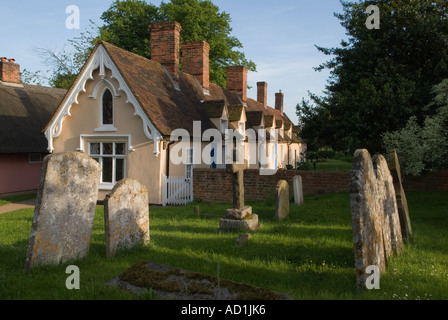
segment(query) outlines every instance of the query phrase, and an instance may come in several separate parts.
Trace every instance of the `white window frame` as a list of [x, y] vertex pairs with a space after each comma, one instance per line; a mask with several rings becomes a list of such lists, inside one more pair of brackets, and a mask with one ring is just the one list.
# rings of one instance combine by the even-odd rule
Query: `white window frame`
[[[119, 131], [115, 127], [115, 102], [114, 104], [115, 97], [113, 93], [114, 91], [115, 90], [111, 90], [107, 85], [102, 91], [101, 95], [100, 96], [100, 115], [100, 127], [96, 129], [95, 128], [95, 132], [114, 132]], [[112, 124], [104, 124], [104, 121], [103, 116], [104, 110], [103, 99], [106, 92], [107, 91], [109, 91], [112, 97]]]
[[221, 119], [221, 133], [225, 134], [227, 129], [228, 129], [228, 120], [226, 119]]
[[[118, 181], [116, 175], [116, 160], [119, 159], [125, 160], [123, 162], [123, 179], [127, 178], [127, 165], [128, 145], [128, 141], [110, 140], [111, 141], [103, 140], [91, 140], [87, 142], [88, 156], [94, 159], [97, 159], [101, 166], [101, 171], [100, 190], [112, 190], [115, 185]], [[112, 182], [103, 182], [103, 162], [104, 158], [112, 158]], [[125, 155], [116, 155], [116, 144], [124, 144]], [[112, 144], [112, 154], [103, 154], [103, 144]], [[91, 144], [99, 144], [100, 152], [99, 154], [91, 154]]]
[[188, 180], [193, 179], [194, 160], [194, 148], [193, 148], [189, 147], [191, 148], [186, 148], [186, 152], [185, 171], [185, 179]]

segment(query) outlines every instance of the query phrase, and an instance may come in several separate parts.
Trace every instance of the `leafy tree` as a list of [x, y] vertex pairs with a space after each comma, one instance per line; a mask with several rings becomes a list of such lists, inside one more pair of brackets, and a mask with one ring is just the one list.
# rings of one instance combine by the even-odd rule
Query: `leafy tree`
[[448, 168], [448, 78], [437, 84], [432, 91], [435, 96], [428, 107], [437, 109], [434, 115], [426, 116], [421, 126], [419, 125], [415, 116], [411, 117], [405, 127], [399, 130], [384, 134], [383, 140], [385, 146], [388, 151], [395, 150], [399, 156], [402, 170], [405, 174], [416, 175], [430, 171], [436, 171], [441, 169]]
[[[324, 48], [317, 46], [318, 50], [326, 55], [333, 56], [330, 60], [316, 68], [317, 72], [327, 68], [332, 71], [323, 97], [319, 97], [310, 93], [310, 101], [304, 101], [297, 105], [297, 113], [302, 123], [302, 137], [339, 150], [366, 148], [373, 153], [384, 151], [381, 137], [384, 133], [400, 129], [407, 123], [411, 116], [415, 116], [417, 123], [421, 124], [426, 115], [434, 114], [435, 110], [431, 104], [431, 88], [448, 76], [448, 2], [441, 0], [430, 1], [426, 0], [378, 0], [374, 1], [341, 1], [343, 12], [335, 15], [346, 30], [348, 39], [341, 42], [341, 48]], [[381, 20], [380, 29], [368, 29], [365, 24], [369, 15], [365, 9], [370, 5], [378, 5]]]

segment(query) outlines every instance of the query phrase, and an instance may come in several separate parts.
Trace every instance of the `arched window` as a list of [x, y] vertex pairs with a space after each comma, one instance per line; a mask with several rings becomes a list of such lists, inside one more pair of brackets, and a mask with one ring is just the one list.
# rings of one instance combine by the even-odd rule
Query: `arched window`
[[113, 113], [113, 99], [111, 91], [108, 89], [106, 89], [103, 94], [102, 103], [102, 125], [113, 125], [114, 114]]

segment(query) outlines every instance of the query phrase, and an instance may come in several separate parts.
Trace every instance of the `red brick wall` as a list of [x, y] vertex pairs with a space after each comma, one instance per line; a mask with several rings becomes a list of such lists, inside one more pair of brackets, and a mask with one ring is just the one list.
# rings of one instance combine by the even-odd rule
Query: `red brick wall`
[[[293, 188], [292, 179], [294, 175], [300, 175], [302, 180], [304, 195], [345, 192], [350, 192], [349, 186], [351, 174], [350, 172], [296, 171], [290, 170], [277, 172], [277, 174], [272, 176], [260, 176], [258, 170], [247, 170], [244, 177], [245, 187], [245, 197], [246, 201], [258, 201], [266, 199], [266, 197], [272, 195], [279, 180], [286, 180], [290, 186], [291, 196]], [[194, 198], [212, 202], [221, 202], [232, 203], [232, 183], [231, 174], [226, 173], [225, 169], [194, 169]], [[405, 192], [414, 191], [448, 191], [448, 171], [444, 171], [417, 177], [403, 177], [403, 185]]]
[[[293, 176], [298, 175], [302, 176], [303, 191], [305, 195], [325, 193], [349, 192], [350, 172], [329, 172], [307, 171], [296, 171], [290, 170], [277, 172], [277, 174], [272, 176], [260, 176], [258, 170], [246, 170], [244, 178], [245, 188], [245, 197], [246, 201], [256, 201], [263, 200], [268, 196], [272, 194], [279, 180], [286, 180], [289, 184], [292, 195], [292, 180]], [[212, 202], [232, 202], [232, 183], [231, 174], [226, 173], [225, 169], [194, 169], [194, 198]]]
[[424, 175], [418, 177], [408, 176], [403, 177], [403, 187], [405, 191], [427, 191], [431, 192], [444, 191], [448, 191], [448, 170], [435, 173], [431, 173]]

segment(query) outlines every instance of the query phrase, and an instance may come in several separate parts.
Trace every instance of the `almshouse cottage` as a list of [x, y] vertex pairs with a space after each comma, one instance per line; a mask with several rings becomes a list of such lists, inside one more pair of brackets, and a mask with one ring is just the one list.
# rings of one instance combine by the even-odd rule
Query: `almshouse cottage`
[[[224, 167], [229, 148], [208, 136], [210, 132], [226, 141], [229, 130], [240, 133], [245, 157], [253, 168], [267, 167], [274, 170], [278, 167], [296, 163], [304, 146], [297, 136], [293, 124], [283, 112], [283, 95], [280, 91], [276, 97], [276, 109], [267, 106], [267, 83], [259, 82], [257, 102], [247, 97], [247, 68], [240, 66], [228, 67], [227, 72], [227, 88], [222, 88], [209, 81], [209, 45], [203, 40], [180, 45], [181, 26], [176, 22], [159, 22], [150, 24], [151, 40], [151, 59], [144, 58], [104, 42], [99, 42], [44, 130], [48, 143], [48, 152], [76, 151], [83, 152], [99, 162], [103, 168], [99, 194], [100, 200], [123, 178], [135, 178], [148, 188], [150, 204], [165, 204], [171, 177], [178, 177], [180, 181], [192, 184], [193, 168], [217, 168]], [[266, 146], [263, 153], [251, 149], [248, 133], [253, 128], [251, 137], [259, 142], [258, 129], [266, 129], [266, 136], [263, 142]], [[180, 190], [176, 192], [191, 201], [191, 191], [184, 192]], [[180, 68], [180, 54], [182, 50], [182, 72]]]

